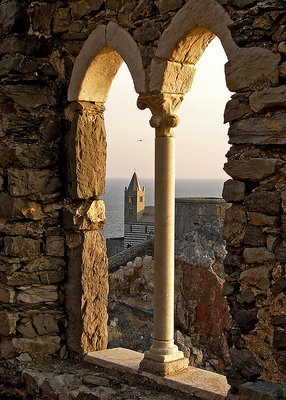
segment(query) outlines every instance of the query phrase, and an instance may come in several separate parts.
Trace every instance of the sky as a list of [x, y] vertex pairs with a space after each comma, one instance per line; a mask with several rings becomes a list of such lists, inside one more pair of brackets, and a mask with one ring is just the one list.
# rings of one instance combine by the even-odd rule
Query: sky
[[[177, 113], [181, 123], [175, 128], [176, 146], [176, 179], [226, 179], [227, 175], [222, 168], [226, 160], [225, 155], [229, 148], [227, 134], [228, 124], [223, 124], [223, 116], [225, 105], [231, 95], [225, 84], [224, 64], [228, 61], [218, 38], [215, 38], [210, 44], [196, 66], [197, 70], [191, 89], [186, 95]], [[132, 78], [125, 62], [119, 70], [112, 84], [106, 105], [105, 118], [107, 137], [107, 178], [130, 178], [135, 170], [140, 178], [154, 178], [154, 144], [155, 130], [149, 126], [150, 110], [139, 110], [136, 105], [138, 95], [134, 89]]]

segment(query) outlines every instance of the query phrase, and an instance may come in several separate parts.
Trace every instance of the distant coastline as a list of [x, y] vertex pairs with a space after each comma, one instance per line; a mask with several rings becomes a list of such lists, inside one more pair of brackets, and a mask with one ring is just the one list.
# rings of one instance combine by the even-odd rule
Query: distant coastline
[[[103, 232], [104, 237], [106, 238], [123, 236], [124, 229], [123, 225], [124, 211], [124, 192], [125, 186], [128, 186], [131, 177], [127, 178], [110, 178], [106, 180], [106, 194], [100, 198], [105, 201], [106, 209], [106, 223]], [[176, 197], [221, 197], [222, 190], [225, 179], [176, 179]], [[154, 205], [154, 179], [148, 179], [140, 178], [141, 185], [145, 187], [146, 191], [146, 205]]]

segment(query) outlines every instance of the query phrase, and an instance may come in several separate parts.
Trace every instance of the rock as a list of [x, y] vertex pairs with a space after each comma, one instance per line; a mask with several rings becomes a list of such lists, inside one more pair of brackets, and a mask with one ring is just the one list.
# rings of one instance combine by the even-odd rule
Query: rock
[[4, 38], [2, 38], [0, 44], [0, 55], [3, 55], [13, 53], [17, 53], [36, 56], [43, 52], [43, 44], [46, 45], [46, 41], [41, 40], [41, 39], [34, 35], [17, 35]]
[[243, 200], [245, 195], [245, 183], [243, 182], [238, 181], [230, 179], [223, 183], [224, 184], [222, 196], [226, 202], [239, 202]]
[[30, 107], [36, 108], [45, 105], [52, 106], [56, 106], [56, 100], [55, 96], [52, 92], [49, 87], [45, 86], [29, 85], [25, 85], [20, 84], [16, 85], [9, 85], [1, 86], [0, 91], [0, 95], [13, 101], [19, 105], [25, 108]]
[[85, 383], [98, 386], [106, 386], [106, 387], [110, 386], [110, 381], [109, 379], [94, 375], [85, 375], [82, 377], [82, 381]]
[[58, 258], [45, 256], [41, 256], [34, 259], [30, 261], [22, 268], [22, 272], [27, 272], [31, 273], [31, 272], [52, 271], [62, 271], [66, 265], [66, 261], [62, 258]]
[[32, 359], [29, 355], [28, 353], [22, 353], [17, 357], [15, 358], [20, 362], [24, 363], [31, 362], [32, 360]]
[[[228, 134], [230, 139], [228, 143], [235, 144], [256, 144], [261, 145], [266, 144], [286, 144], [285, 128], [286, 130], [286, 114], [285, 112], [273, 115], [266, 118], [257, 118], [259, 117], [245, 119], [233, 122], [230, 126]], [[265, 108], [270, 103], [270, 99], [268, 104], [266, 102]], [[254, 105], [258, 108], [258, 103]], [[261, 108], [263, 105], [261, 102]]]
[[69, 385], [73, 382], [75, 381], [76, 376], [72, 374], [63, 374], [55, 376], [48, 378], [46, 378], [41, 384], [40, 388], [42, 392], [42, 394], [46, 397], [57, 400], [58, 398], [58, 392], [63, 390], [62, 389], [65, 387]]
[[256, 311], [242, 310], [236, 309], [232, 311], [232, 316], [237, 325], [242, 331], [243, 333], [247, 333], [255, 328], [255, 326], [258, 321], [257, 317], [257, 313]]
[[281, 42], [278, 47], [278, 51], [283, 54], [286, 55], [286, 42]]
[[52, 26], [52, 32], [55, 33], [62, 33], [68, 31], [69, 26], [71, 21], [70, 14], [71, 9], [68, 7], [65, 8], [58, 8], [55, 13], [55, 15]]
[[262, 267], [253, 268], [243, 271], [240, 275], [240, 279], [247, 282], [252, 285], [256, 286], [260, 289], [268, 289], [270, 285], [270, 281], [269, 276], [270, 275], [269, 271], [267, 267], [261, 266]]
[[286, 279], [282, 278], [280, 278], [272, 285], [271, 289], [271, 293], [272, 291], [273, 296], [276, 296], [282, 292], [286, 287]]
[[92, 201], [86, 201], [80, 204], [76, 203], [70, 203], [66, 202], [64, 206], [63, 215], [63, 221], [66, 228], [71, 229], [87, 230], [100, 229], [104, 228], [105, 218], [105, 203], [101, 200], [94, 200]]
[[158, 10], [156, 6], [152, 0], [143, 0], [142, 2], [138, 3], [136, 3], [136, 7], [132, 13], [131, 16], [131, 20], [133, 21], [137, 21], [151, 16], [155, 14]]
[[265, 246], [266, 242], [266, 236], [262, 229], [257, 226], [252, 225], [248, 224], [246, 227], [246, 229], [244, 239], [244, 243], [249, 245], [258, 247], [259, 246]]
[[2, 217], [9, 220], [16, 219], [26, 219], [39, 220], [43, 219], [45, 215], [44, 215], [42, 210], [41, 205], [33, 201], [29, 201], [25, 199], [16, 199], [5, 193], [0, 193], [0, 213]]
[[12, 196], [26, 196], [31, 194], [40, 193], [44, 192], [50, 178], [50, 170], [35, 171], [37, 170], [9, 170], [8, 177], [8, 190]]
[[36, 337], [36, 333], [34, 328], [31, 322], [32, 321], [29, 321], [25, 323], [20, 323], [18, 327], [17, 326], [17, 331], [24, 337], [28, 338], [32, 338]]
[[280, 203], [281, 205], [280, 193], [276, 192], [262, 191], [255, 191], [245, 198], [244, 203], [249, 211], [254, 212], [271, 215], [280, 215]]
[[15, 0], [11, 0], [9, 1], [1, 4], [0, 7], [0, 17], [1, 35], [6, 35], [10, 34], [16, 22], [20, 12], [19, 3]]
[[53, 333], [58, 333], [59, 329], [58, 330], [58, 325], [55, 319], [52, 315], [48, 314], [38, 314], [40, 315], [35, 315], [33, 318], [33, 324], [37, 331], [38, 336], [39, 335], [45, 335]]
[[254, 0], [231, 0], [231, 4], [239, 8], [243, 8], [247, 6], [251, 6], [253, 4], [257, 2]]
[[[269, 50], [259, 47], [252, 47], [246, 48], [239, 49], [231, 59], [225, 64], [226, 82], [228, 89], [233, 92], [243, 89], [254, 87], [262, 88], [271, 85], [276, 85], [278, 82], [278, 64], [280, 60], [280, 55], [276, 54]], [[263, 63], [260, 62], [263, 58]]]
[[272, 26], [273, 21], [272, 20], [268, 15], [263, 15], [256, 18], [255, 19], [253, 23], [253, 28], [260, 28], [266, 30], [270, 29]]
[[33, 10], [31, 14], [31, 21], [33, 29], [34, 32], [38, 32], [43, 35], [50, 35], [51, 16], [53, 12], [53, 8], [54, 8], [52, 4], [38, 4], [37, 7], [33, 7]]
[[224, 169], [226, 173], [230, 175], [233, 179], [242, 180], [248, 180], [258, 182], [271, 175], [274, 173], [277, 166], [281, 165], [281, 161], [276, 159], [269, 159], [271, 158], [265, 159], [253, 158], [249, 160], [232, 160], [224, 164]]
[[4, 303], [14, 303], [15, 297], [15, 290], [11, 288], [7, 288], [7, 287], [0, 284], [0, 301]]
[[275, 252], [276, 257], [278, 261], [282, 262], [286, 262], [286, 247], [284, 246], [278, 246], [280, 247], [276, 247]]
[[5, 254], [7, 255], [24, 258], [26, 257], [31, 258], [40, 254], [41, 252], [41, 241], [39, 240], [29, 238], [19, 237], [5, 237], [4, 241], [5, 249]]
[[267, 88], [261, 91], [252, 93], [249, 98], [250, 105], [252, 109], [256, 112], [273, 108], [286, 108], [286, 85], [282, 85], [284, 86], [280, 86], [273, 88]]
[[272, 39], [277, 42], [284, 41], [286, 40], [286, 25], [284, 24], [282, 25], [280, 25], [276, 31], [272, 36]]
[[15, 272], [10, 275], [5, 275], [1, 276], [1, 280], [5, 285], [14, 286], [19, 286], [26, 285], [35, 284], [39, 283], [39, 279], [38, 276], [30, 274], [26, 274], [21, 272]]
[[235, 348], [231, 348], [230, 351], [230, 356], [233, 364], [242, 374], [245, 378], [249, 380], [254, 379], [259, 376], [262, 371], [261, 372], [261, 367], [259, 366], [254, 358], [253, 354], [249, 350], [245, 349], [241, 349], [239, 350]]
[[267, 235], [267, 249], [272, 252], [274, 251], [276, 247], [280, 244], [281, 240], [279, 236], [273, 235]]
[[133, 34], [134, 35], [134, 39], [143, 45], [153, 41], [159, 39], [160, 35], [159, 24], [154, 22], [155, 21], [147, 21], [142, 24], [142, 26], [136, 29], [135, 30]]
[[281, 400], [286, 394], [286, 389], [280, 384], [268, 382], [262, 382], [256, 381], [258, 382], [248, 382], [241, 385], [239, 389], [239, 393], [241, 400], [251, 399], [272, 400], [275, 396], [278, 400], [280, 396], [277, 398], [276, 394], [281, 388], [282, 394]]
[[286, 350], [286, 330], [284, 329], [275, 329], [274, 332], [273, 343], [273, 347], [278, 350]]
[[18, 314], [14, 313], [10, 313], [6, 311], [0, 311], [0, 335], [7, 336], [15, 334], [16, 330], [16, 324], [19, 318]]
[[50, 256], [55, 256], [59, 257], [64, 256], [65, 252], [65, 241], [64, 237], [56, 236], [48, 236], [46, 239], [46, 243], [44, 253], [45, 251], [45, 255]]
[[274, 326], [275, 325], [281, 325], [282, 327], [286, 326], [286, 314], [282, 314], [273, 316], [272, 315], [271, 322]]
[[271, 262], [275, 261], [275, 255], [267, 250], [267, 249], [262, 247], [260, 248], [245, 248], [243, 252], [243, 256], [245, 260], [246, 263], [264, 263]]
[[222, 231], [223, 238], [227, 241], [228, 244], [238, 248], [243, 241], [245, 233], [246, 223], [246, 215], [239, 205], [233, 205], [227, 209], [225, 215], [225, 219]]
[[279, 70], [279, 76], [283, 78], [286, 78], [286, 61], [285, 61], [280, 65]]
[[248, 304], [254, 301], [255, 299], [255, 297], [253, 292], [249, 287], [248, 289], [242, 290], [236, 297], [238, 302], [241, 303], [246, 303]]
[[231, 99], [231, 100], [227, 102], [224, 113], [224, 123], [231, 122], [239, 119], [251, 111], [248, 105], [249, 104], [242, 103], [237, 99]]
[[262, 214], [253, 212], [248, 212], [247, 215], [250, 223], [254, 225], [260, 226], [264, 226], [277, 227], [280, 225], [280, 221], [279, 217], [276, 217]]
[[18, 287], [19, 293], [17, 297], [18, 301], [29, 304], [35, 304], [45, 302], [53, 302], [57, 300], [58, 299], [57, 286], [51, 285], [42, 285], [44, 286], [22, 287]]
[[159, 10], [161, 14], [167, 13], [167, 12], [176, 10], [182, 6], [183, 2], [183, 0], [160, 0], [159, 5], [158, 3]]
[[34, 358], [35, 355], [44, 357], [49, 354], [55, 354], [59, 350], [60, 346], [60, 337], [56, 336], [43, 336], [45, 337], [27, 338], [15, 338], [4, 340], [0, 343], [0, 353], [3, 358], [8, 358], [15, 357], [15, 355], [23, 353], [27, 353]]

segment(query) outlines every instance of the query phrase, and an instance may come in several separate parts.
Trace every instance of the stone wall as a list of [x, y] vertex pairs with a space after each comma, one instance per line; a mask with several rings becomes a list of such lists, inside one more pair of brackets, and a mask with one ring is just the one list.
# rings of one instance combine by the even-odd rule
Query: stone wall
[[[51, 355], [64, 357], [67, 350], [80, 352], [105, 347], [107, 339], [106, 334], [107, 265], [105, 244], [98, 229], [104, 222], [104, 206], [98, 197], [104, 193], [106, 145], [104, 123], [104, 105], [112, 80], [123, 60], [127, 63], [139, 96], [139, 109], [150, 108], [153, 115], [151, 122], [153, 127], [175, 126], [177, 119], [174, 114], [192, 83], [196, 63], [215, 34], [220, 38], [229, 60], [225, 67], [227, 86], [234, 94], [225, 111], [225, 121], [230, 123], [229, 135], [231, 144], [225, 169], [232, 179], [225, 184], [224, 199], [234, 205], [227, 211], [224, 232], [228, 254], [225, 261], [226, 272], [229, 276], [225, 290], [233, 319], [229, 337], [229, 344], [233, 365], [228, 372], [229, 382], [235, 386], [244, 381], [258, 379], [285, 383], [285, 290], [286, 286], [285, 265], [285, 158], [285, 88], [286, 84], [285, 1], [227, 0], [160, 0], [150, 1], [114, 0], [35, 1], [1, 0], [0, 5], [1, 39], [0, 45], [1, 111], [0, 140], [0, 236], [1, 278], [1, 357], [17, 356], [26, 359]], [[70, 103], [67, 102], [67, 90], [70, 82]], [[80, 330], [74, 331], [75, 322]]]

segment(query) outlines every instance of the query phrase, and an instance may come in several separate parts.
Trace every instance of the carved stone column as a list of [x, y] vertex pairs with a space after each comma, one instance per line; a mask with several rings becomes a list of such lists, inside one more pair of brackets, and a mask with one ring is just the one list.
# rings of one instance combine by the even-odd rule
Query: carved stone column
[[156, 133], [155, 146], [155, 215], [154, 262], [154, 330], [153, 345], [145, 355], [140, 365], [140, 369], [165, 375], [185, 369], [188, 365], [188, 361], [174, 343], [174, 230], [175, 214], [174, 210], [175, 192], [175, 141], [173, 129], [178, 123], [178, 119], [174, 112], [180, 104], [183, 98], [182, 96], [157, 94], [138, 98], [138, 105], [139, 109], [150, 108], [153, 115], [150, 121], [150, 125], [155, 128]]

